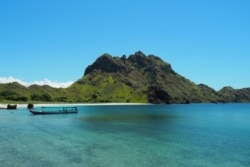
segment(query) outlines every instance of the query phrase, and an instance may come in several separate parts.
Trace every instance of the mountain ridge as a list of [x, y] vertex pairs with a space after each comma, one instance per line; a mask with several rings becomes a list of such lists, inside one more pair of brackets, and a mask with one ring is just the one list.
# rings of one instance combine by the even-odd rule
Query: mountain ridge
[[[173, 70], [170, 64], [164, 61], [159, 57], [151, 54], [151, 55], [146, 56], [143, 52], [139, 51], [128, 56], [124, 55], [120, 57], [114, 57], [107, 53], [104, 54], [97, 58], [95, 62], [87, 67], [82, 77], [67, 88], [53, 88], [49, 86], [43, 86], [33, 85], [26, 88], [21, 85], [16, 84], [0, 84], [0, 102], [6, 100], [18, 100], [18, 96], [22, 97], [21, 99], [28, 101], [49, 101], [72, 102], [136, 102], [160, 104], [161, 103], [169, 104], [176, 103], [203, 103], [250, 102], [250, 88], [234, 89], [231, 87], [225, 87], [218, 91], [204, 84], [196, 84]], [[14, 89], [7, 88], [11, 86], [11, 85], [18, 88]]]

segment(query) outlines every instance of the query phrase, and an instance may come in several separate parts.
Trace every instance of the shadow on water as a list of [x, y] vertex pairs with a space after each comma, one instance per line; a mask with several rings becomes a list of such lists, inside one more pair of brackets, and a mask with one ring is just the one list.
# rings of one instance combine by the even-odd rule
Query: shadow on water
[[96, 132], [100, 134], [122, 134], [120, 133], [127, 134], [136, 134], [140, 136], [154, 137], [159, 135], [163, 132], [169, 131], [173, 128], [173, 124], [178, 120], [179, 116], [173, 113], [162, 106], [114, 106], [110, 107], [106, 106], [104, 107], [92, 107], [85, 108], [81, 110], [81, 114], [78, 118], [78, 126], [83, 130], [92, 132]]
[[141, 122], [162, 121], [169, 121], [175, 119], [177, 116], [161, 108], [154, 106], [105, 106], [99, 107], [101, 106], [97, 107], [93, 107], [85, 108], [85, 111], [87, 108], [87, 112], [83, 113], [85, 114], [80, 117], [80, 120], [88, 122]]
[[161, 121], [171, 121], [171, 120], [176, 118], [175, 116], [169, 115], [151, 114], [133, 114], [135, 115], [127, 114], [104, 114], [100, 115], [90, 115], [84, 116], [80, 118], [82, 121], [93, 122], [117, 122], [115, 121], [124, 122], [144, 122]]

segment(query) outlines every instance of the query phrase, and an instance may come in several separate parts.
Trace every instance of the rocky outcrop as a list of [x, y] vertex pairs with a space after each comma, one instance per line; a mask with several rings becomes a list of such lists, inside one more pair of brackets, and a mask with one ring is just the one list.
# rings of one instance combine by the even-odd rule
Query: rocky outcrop
[[171, 97], [166, 91], [159, 87], [155, 86], [150, 86], [148, 89], [147, 95], [148, 97], [148, 101], [149, 103], [158, 104], [170, 104], [172, 103], [172, 99]]

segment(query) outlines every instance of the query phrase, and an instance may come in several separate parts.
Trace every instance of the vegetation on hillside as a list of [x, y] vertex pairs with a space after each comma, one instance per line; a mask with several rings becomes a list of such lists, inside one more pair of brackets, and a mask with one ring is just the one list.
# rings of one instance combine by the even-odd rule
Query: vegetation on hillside
[[124, 54], [122, 57], [113, 57], [109, 54], [105, 54], [101, 56], [91, 65], [87, 67], [83, 76], [83, 77], [67, 88], [53, 88], [47, 85], [43, 86], [33, 85], [29, 87], [25, 87], [17, 83], [0, 84], [0, 102], [18, 101], [21, 102], [83, 102], [87, 103], [102, 102], [130, 102], [153, 103], [165, 103], [169, 104], [174, 103], [193, 103], [210, 102], [214, 103], [223, 102], [250, 102], [250, 88], [238, 89], [234, 89], [230, 87], [225, 87], [219, 91], [216, 91], [203, 83], [198, 85], [175, 72], [172, 68], [170, 64], [165, 62], [158, 57], [153, 55], [145, 55], [139, 51], [127, 58]]

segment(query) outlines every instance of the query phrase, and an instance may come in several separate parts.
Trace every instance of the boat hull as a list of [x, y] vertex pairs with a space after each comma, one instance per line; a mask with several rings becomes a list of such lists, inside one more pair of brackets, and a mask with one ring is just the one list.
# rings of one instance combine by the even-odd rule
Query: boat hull
[[51, 114], [73, 114], [78, 113], [78, 111], [77, 107], [42, 107], [42, 109], [40, 110], [35, 110], [31, 109], [29, 110], [32, 114], [36, 115]]
[[33, 110], [29, 110], [32, 114], [36, 115], [49, 114], [70, 114], [79, 113], [76, 111], [64, 111], [52, 112], [38, 111]]

